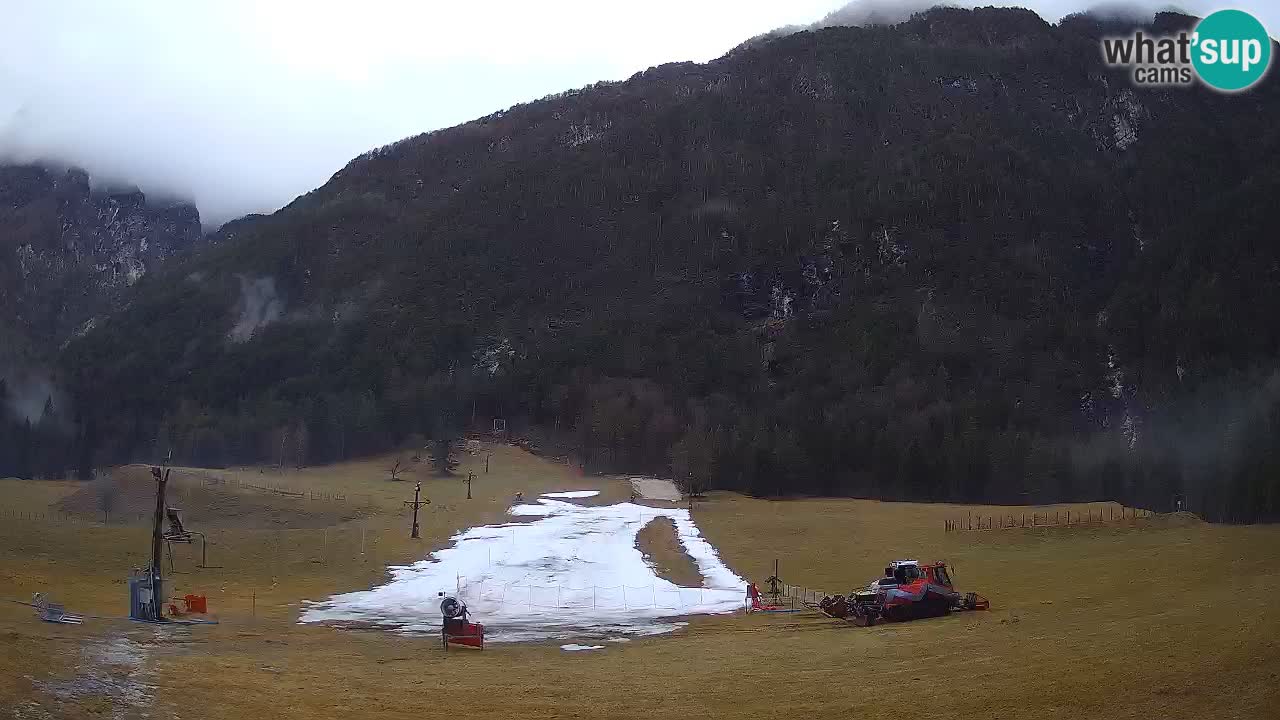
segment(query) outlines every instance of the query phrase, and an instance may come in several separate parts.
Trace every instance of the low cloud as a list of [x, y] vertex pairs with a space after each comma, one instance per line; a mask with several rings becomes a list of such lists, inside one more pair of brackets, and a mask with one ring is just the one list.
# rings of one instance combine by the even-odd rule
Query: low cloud
[[[551, 0], [500, 7], [388, 0], [333, 4], [288, 0], [197, 3], [63, 1], [8, 3], [0, 27], [0, 162], [53, 162], [84, 167], [101, 184], [137, 186], [150, 196], [194, 200], [206, 224], [215, 225], [251, 212], [271, 212], [323, 183], [354, 156], [399, 139], [462, 122], [538, 97], [603, 80], [621, 80], [650, 66], [673, 61], [707, 61], [770, 29], [895, 22], [934, 3], [863, 0], [832, 10], [833, 0], [705, 0], [652, 0], [646, 3], [602, 3], [585, 0]], [[1052, 22], [1088, 6], [1080, 1], [1038, 0], [1022, 3]], [[1259, 1], [1243, 4], [1274, 31], [1280, 24], [1280, 6]], [[1150, 16], [1165, 3], [1103, 5], [1105, 13]], [[1184, 8], [1201, 16], [1216, 7], [1207, 0], [1185, 0]]]
[[811, 26], [815, 28], [842, 26], [851, 26], [888, 25], [900, 23], [910, 18], [914, 14], [939, 6], [959, 6], [949, 2], [931, 2], [927, 0], [856, 0], [830, 13], [821, 20]]
[[8, 369], [0, 372], [0, 381], [4, 382], [5, 394], [2, 410], [7, 416], [20, 421], [25, 420], [33, 424], [40, 422], [48, 403], [53, 403], [54, 417], [59, 419], [62, 406], [62, 394], [46, 373], [24, 369]]
[[238, 320], [229, 333], [229, 338], [234, 342], [245, 342], [251, 339], [257, 331], [277, 321], [282, 317], [285, 307], [284, 299], [278, 294], [274, 277], [251, 278], [240, 276], [240, 297], [237, 308], [239, 312]]

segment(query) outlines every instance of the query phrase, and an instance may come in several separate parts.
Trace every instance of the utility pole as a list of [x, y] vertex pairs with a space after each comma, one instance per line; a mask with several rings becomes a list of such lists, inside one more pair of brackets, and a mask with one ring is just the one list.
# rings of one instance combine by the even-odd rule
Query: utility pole
[[474, 477], [474, 473], [469, 471], [467, 479], [467, 499], [472, 499], [471, 485]]
[[415, 539], [420, 538], [420, 533], [418, 517], [419, 508], [423, 505], [430, 504], [430, 500], [419, 500], [421, 485], [419, 480], [415, 485], [415, 496], [413, 501], [405, 501], [404, 504], [413, 508], [413, 517], [411, 537]]
[[169, 468], [152, 467], [151, 472], [157, 483], [156, 502], [154, 511], [150, 576], [153, 619], [158, 621], [163, 619], [161, 612], [164, 600], [161, 558], [163, 539], [162, 526], [165, 509], [165, 500], [166, 488], [170, 472]]

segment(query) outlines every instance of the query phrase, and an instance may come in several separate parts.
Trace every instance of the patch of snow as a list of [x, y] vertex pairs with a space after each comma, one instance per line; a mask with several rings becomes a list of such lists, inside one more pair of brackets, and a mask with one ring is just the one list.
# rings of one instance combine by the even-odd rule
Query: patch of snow
[[[439, 592], [454, 595], [467, 603], [474, 620], [486, 624], [488, 640], [499, 642], [617, 637], [668, 633], [681, 626], [670, 619], [689, 615], [729, 613], [742, 608], [746, 582], [723, 564], [715, 549], [702, 537], [687, 509], [655, 508], [629, 503], [590, 507], [542, 497], [536, 505], [515, 506], [509, 512], [540, 519], [471, 528], [453, 536], [453, 545], [409, 566], [390, 567], [391, 581], [374, 589], [340, 594], [318, 602], [307, 602], [300, 623], [358, 621], [406, 633], [437, 633], [440, 625]], [[680, 587], [657, 576], [636, 545], [637, 532], [656, 517], [667, 517], [675, 524], [681, 544], [704, 578], [703, 587]]]
[[635, 492], [644, 499], [677, 502], [681, 501], [681, 495], [673, 481], [654, 478], [638, 477], [631, 477], [630, 481]]
[[610, 638], [606, 638], [605, 642], [612, 643], [628, 643], [632, 641], [628, 638], [624, 637], [614, 637]]
[[582, 645], [574, 643], [559, 646], [561, 650], [569, 652], [588, 651], [604, 649], [604, 646], [600, 645]]
[[509, 514], [515, 516], [548, 516], [553, 512], [552, 509], [544, 505], [538, 505], [522, 504], [511, 507], [508, 511]]
[[543, 493], [539, 497], [552, 498], [575, 499], [593, 497], [600, 494], [600, 490], [587, 490], [583, 491], [570, 491]]

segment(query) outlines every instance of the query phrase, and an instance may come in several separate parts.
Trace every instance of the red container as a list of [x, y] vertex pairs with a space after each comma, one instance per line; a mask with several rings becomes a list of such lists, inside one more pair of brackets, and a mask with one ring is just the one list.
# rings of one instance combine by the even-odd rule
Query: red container
[[460, 645], [483, 649], [484, 645], [484, 624], [467, 622], [460, 619], [445, 620], [442, 630], [443, 647], [447, 650], [449, 645]]

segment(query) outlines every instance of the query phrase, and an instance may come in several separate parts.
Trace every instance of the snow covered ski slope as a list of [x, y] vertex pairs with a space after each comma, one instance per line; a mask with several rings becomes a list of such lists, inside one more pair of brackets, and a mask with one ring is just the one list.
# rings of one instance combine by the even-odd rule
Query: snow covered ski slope
[[[409, 566], [391, 567], [391, 581], [368, 591], [349, 592], [306, 605], [301, 622], [358, 621], [405, 632], [437, 632], [440, 624], [438, 592], [460, 596], [468, 605], [475, 621], [485, 623], [488, 639], [495, 642], [587, 638], [664, 633], [680, 626], [672, 619], [686, 615], [730, 612], [742, 608], [746, 582], [725, 566], [712, 546], [702, 537], [686, 509], [655, 508], [631, 503], [586, 507], [545, 495], [534, 504], [517, 505], [509, 510], [512, 515], [533, 520], [472, 528], [454, 536], [453, 545]], [[679, 587], [657, 576], [636, 547], [637, 532], [656, 517], [667, 517], [675, 524], [681, 544], [703, 574], [703, 587]], [[551, 493], [560, 497], [588, 497], [584, 493]]]

